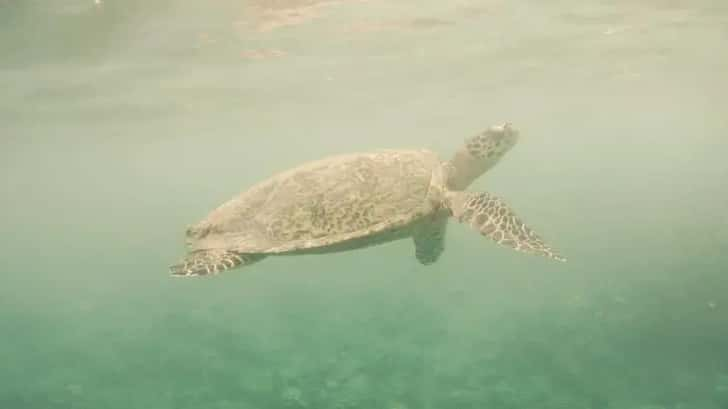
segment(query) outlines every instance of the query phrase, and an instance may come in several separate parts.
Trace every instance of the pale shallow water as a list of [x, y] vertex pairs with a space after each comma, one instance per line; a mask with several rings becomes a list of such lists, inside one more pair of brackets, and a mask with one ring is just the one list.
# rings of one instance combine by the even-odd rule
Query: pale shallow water
[[[3, 241], [0, 262], [0, 408], [383, 408], [513, 408], [728, 409], [728, 189], [727, 132], [728, 6], [722, 2], [620, 1], [219, 1], [29, 1], [0, 1], [0, 168]], [[172, 280], [165, 269], [182, 255], [183, 228], [252, 183], [301, 162], [331, 154], [383, 148], [428, 147], [448, 158], [470, 134], [508, 120], [523, 132], [518, 146], [471, 188], [502, 195], [528, 223], [570, 259], [565, 265], [499, 248], [462, 226], [450, 226], [445, 254], [435, 266], [419, 266], [409, 240], [345, 254], [274, 259], [207, 280]]]

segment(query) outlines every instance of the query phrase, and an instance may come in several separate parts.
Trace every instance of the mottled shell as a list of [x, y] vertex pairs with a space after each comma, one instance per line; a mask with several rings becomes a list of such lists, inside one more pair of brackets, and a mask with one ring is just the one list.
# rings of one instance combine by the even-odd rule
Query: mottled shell
[[187, 240], [190, 250], [211, 249], [228, 249], [243, 253], [276, 253], [319, 248], [373, 235], [406, 226], [418, 219], [435, 211], [437, 207], [437, 185], [432, 185], [433, 176], [441, 173], [440, 161], [434, 153], [424, 150], [393, 150], [331, 157], [308, 163], [277, 175], [256, 185], [211, 212], [205, 219], [188, 229]]

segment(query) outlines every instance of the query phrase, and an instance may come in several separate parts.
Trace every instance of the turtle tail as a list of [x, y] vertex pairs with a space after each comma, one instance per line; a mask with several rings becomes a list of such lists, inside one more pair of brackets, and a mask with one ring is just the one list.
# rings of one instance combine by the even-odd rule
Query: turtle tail
[[246, 254], [238, 253], [226, 250], [198, 250], [188, 254], [186, 258], [180, 263], [170, 267], [171, 275], [177, 277], [186, 277], [216, 275], [221, 272], [226, 271], [244, 265], [252, 264], [263, 259], [265, 254]]

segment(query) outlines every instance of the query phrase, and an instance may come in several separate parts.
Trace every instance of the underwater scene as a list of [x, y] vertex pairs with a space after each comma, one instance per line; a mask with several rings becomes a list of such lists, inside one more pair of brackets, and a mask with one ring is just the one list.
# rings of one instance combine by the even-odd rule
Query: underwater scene
[[728, 409], [728, 2], [717, 0], [511, 0], [0, 0], [0, 409]]

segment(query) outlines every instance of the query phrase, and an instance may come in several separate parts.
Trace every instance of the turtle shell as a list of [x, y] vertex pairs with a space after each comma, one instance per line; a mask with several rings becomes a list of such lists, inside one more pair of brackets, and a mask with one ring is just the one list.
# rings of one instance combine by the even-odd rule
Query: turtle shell
[[187, 230], [187, 242], [190, 250], [225, 249], [243, 253], [278, 253], [325, 247], [398, 229], [434, 211], [437, 205], [428, 197], [434, 170], [440, 168], [440, 161], [434, 153], [424, 150], [389, 150], [384, 151], [336, 156], [307, 163], [272, 177], [256, 185], [212, 211], [207, 217]]

